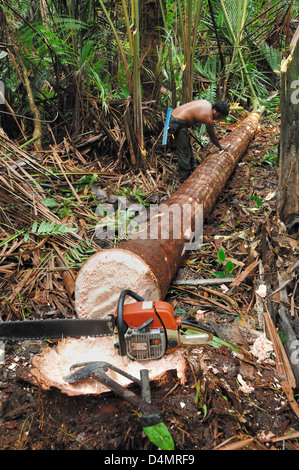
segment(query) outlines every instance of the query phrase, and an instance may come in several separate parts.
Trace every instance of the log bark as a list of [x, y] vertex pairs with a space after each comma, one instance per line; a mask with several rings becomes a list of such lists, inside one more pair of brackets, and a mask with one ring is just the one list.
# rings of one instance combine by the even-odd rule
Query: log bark
[[[221, 192], [227, 183], [240, 159], [254, 136], [259, 124], [260, 116], [258, 112], [253, 112], [232, 132], [222, 140], [223, 147], [228, 147], [227, 151], [218, 151], [208, 156], [179, 188], [162, 208], [160, 214], [153, 215], [145, 225], [138, 233], [138, 238], [131, 238], [121, 244], [119, 248], [104, 250], [95, 254], [84, 263], [79, 272], [76, 281], [75, 294], [76, 310], [79, 317], [105, 317], [114, 313], [120, 292], [124, 289], [131, 289], [148, 300], [162, 300], [166, 294], [172, 279], [185, 258], [189, 247], [194, 247], [194, 241], [200, 243], [200, 224], [211, 212]], [[186, 211], [190, 211], [189, 226], [184, 225], [183, 218]]]
[[290, 55], [282, 62], [281, 69], [281, 131], [280, 142], [279, 183], [279, 188], [278, 209], [281, 220], [288, 226], [292, 226], [296, 217], [298, 216], [299, 208], [299, 110], [299, 26], [290, 45], [291, 50]]

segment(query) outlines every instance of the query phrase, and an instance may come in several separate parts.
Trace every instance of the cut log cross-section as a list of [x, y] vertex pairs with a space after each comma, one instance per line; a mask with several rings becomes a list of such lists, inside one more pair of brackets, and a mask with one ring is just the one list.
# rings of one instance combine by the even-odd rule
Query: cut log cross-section
[[[77, 315], [82, 318], [106, 317], [114, 313], [120, 293], [123, 289], [130, 289], [136, 292], [147, 300], [160, 300], [164, 298], [171, 282], [187, 253], [186, 243], [190, 243], [190, 237], [196, 233], [196, 218], [201, 217], [206, 218], [212, 210], [221, 192], [227, 183], [235, 168], [255, 134], [259, 124], [260, 116], [259, 112], [252, 112], [239, 126], [222, 140], [222, 144], [227, 150], [210, 154], [178, 189], [161, 209], [160, 215], [153, 215], [149, 220], [144, 228], [138, 232], [138, 236], [124, 241], [118, 248], [103, 250], [93, 255], [83, 264], [76, 279], [75, 298]], [[190, 226], [186, 227], [182, 221], [183, 214], [190, 209]], [[165, 226], [169, 227], [167, 233], [163, 233]], [[170, 223], [165, 225], [165, 219]], [[196, 211], [200, 206], [201, 212]], [[177, 228], [180, 227], [179, 234]]]

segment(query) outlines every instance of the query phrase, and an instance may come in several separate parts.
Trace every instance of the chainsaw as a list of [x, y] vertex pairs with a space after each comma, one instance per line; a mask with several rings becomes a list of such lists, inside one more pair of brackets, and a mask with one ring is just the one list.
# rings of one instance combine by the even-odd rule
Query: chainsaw
[[[133, 360], [141, 361], [161, 358], [164, 354], [173, 352], [177, 347], [205, 344], [211, 343], [214, 334], [208, 329], [194, 322], [185, 321], [180, 317], [176, 317], [172, 305], [164, 301], [148, 301], [129, 289], [125, 289], [120, 294], [116, 311], [109, 319], [56, 319], [34, 320], [0, 322], [0, 339], [5, 340], [46, 339], [66, 337], [109, 336], [114, 336], [114, 347], [123, 358], [128, 357]], [[136, 302], [124, 304], [128, 296], [133, 298]]]

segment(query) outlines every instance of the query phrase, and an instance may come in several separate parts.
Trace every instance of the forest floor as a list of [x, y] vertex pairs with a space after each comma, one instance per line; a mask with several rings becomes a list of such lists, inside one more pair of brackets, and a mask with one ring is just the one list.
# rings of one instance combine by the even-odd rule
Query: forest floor
[[[273, 292], [277, 287], [277, 273], [290, 273], [298, 255], [298, 240], [296, 234], [287, 234], [277, 217], [278, 170], [276, 161], [280, 130], [278, 121], [265, 117], [255, 138], [250, 144], [204, 227], [204, 244], [199, 252], [192, 252], [178, 272], [175, 280], [211, 278], [216, 270], [225, 273], [228, 260], [231, 274], [239, 281], [232, 287], [228, 283], [207, 287], [176, 283], [171, 286], [166, 299], [182, 314], [217, 328], [223, 338], [247, 350], [251, 348], [257, 338], [264, 337], [263, 316], [267, 308], [262, 294], [256, 294], [260, 286], [270, 285]], [[165, 382], [151, 384], [152, 404], [162, 412], [164, 421], [172, 437], [176, 451], [188, 451], [223, 449], [266, 450], [298, 450], [299, 419], [292, 407], [290, 396], [296, 397], [296, 390], [285, 388], [282, 383], [285, 378], [276, 363], [277, 357], [271, 351], [253, 363], [235, 355], [228, 346], [217, 347], [207, 346], [185, 348], [182, 352], [186, 360], [186, 383], [181, 383], [174, 372]], [[68, 396], [56, 389], [44, 390], [29, 380], [31, 358], [49, 344], [45, 341], [25, 341], [15, 343], [7, 341], [4, 362], [0, 367], [0, 450], [142, 450], [149, 451], [157, 449], [144, 433], [135, 408], [110, 393], [103, 396]], [[292, 319], [297, 329], [298, 323], [298, 294], [293, 287], [287, 291]], [[280, 300], [273, 296], [269, 301], [272, 305], [271, 316], [275, 321]], [[221, 265], [218, 258], [220, 248], [225, 253], [225, 259]], [[208, 147], [197, 152], [203, 157], [209, 151]], [[160, 181], [171, 180], [169, 170]], [[169, 186], [165, 185], [164, 197], [169, 197]], [[158, 194], [163, 197], [163, 184]], [[139, 187], [145, 193], [147, 188]]]

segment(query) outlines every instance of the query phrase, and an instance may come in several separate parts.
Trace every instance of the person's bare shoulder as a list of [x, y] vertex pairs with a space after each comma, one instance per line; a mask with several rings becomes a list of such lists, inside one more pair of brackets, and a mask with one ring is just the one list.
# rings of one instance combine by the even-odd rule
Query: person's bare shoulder
[[211, 123], [213, 122], [213, 118], [212, 107], [211, 103], [206, 100], [198, 100], [197, 105], [198, 113], [198, 117], [202, 123]]
[[187, 103], [175, 109], [172, 113], [173, 117], [184, 120], [191, 126], [200, 123], [213, 122], [212, 108], [211, 104], [206, 100], [197, 100], [192, 102]]

